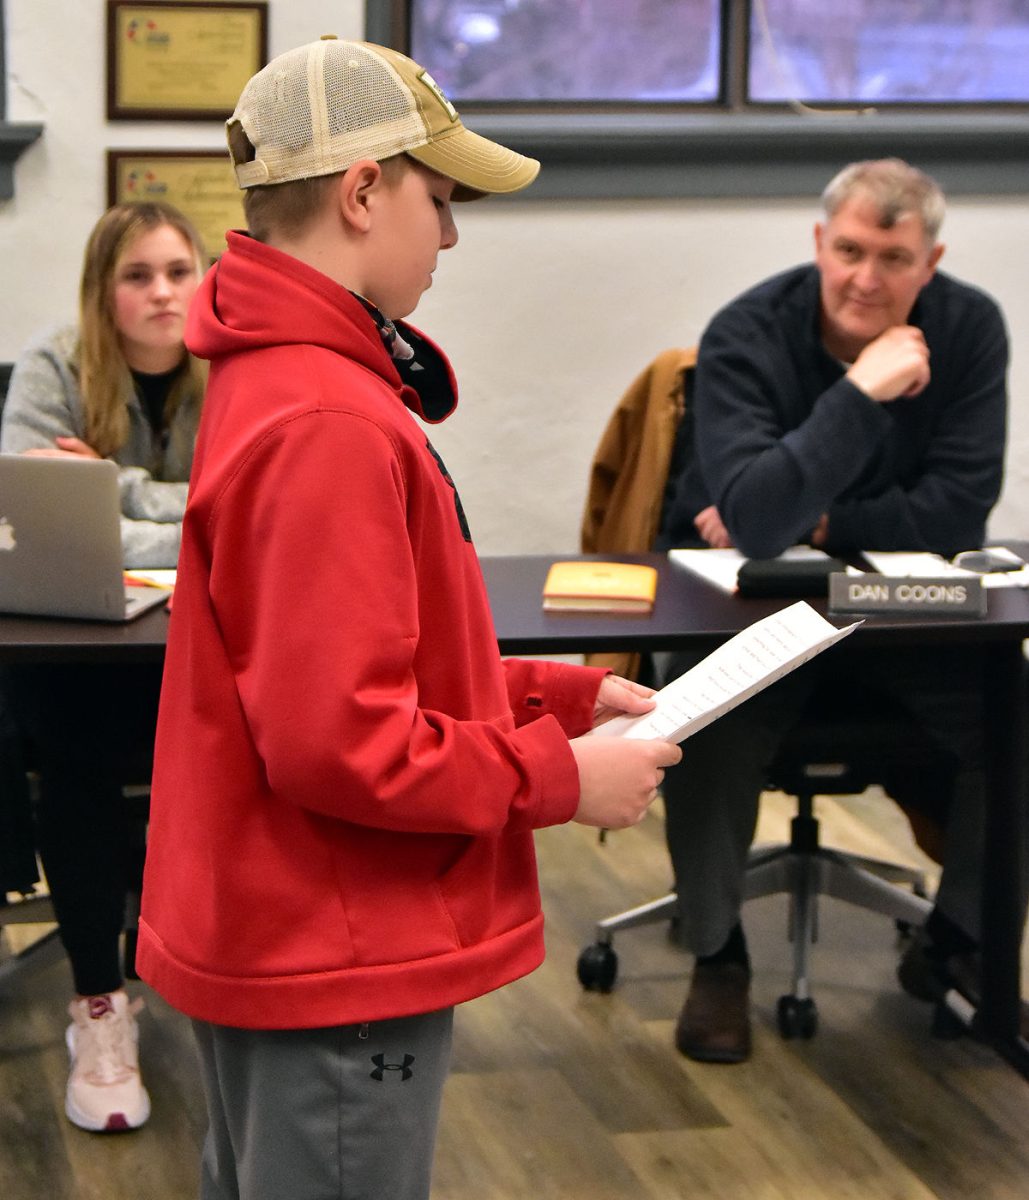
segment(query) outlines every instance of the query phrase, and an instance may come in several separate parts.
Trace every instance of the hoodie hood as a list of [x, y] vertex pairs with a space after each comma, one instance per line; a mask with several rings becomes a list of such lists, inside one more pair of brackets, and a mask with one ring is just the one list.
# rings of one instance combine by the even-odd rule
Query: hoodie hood
[[433, 424], [443, 420], [457, 408], [457, 389], [451, 366], [443, 352], [421, 332], [399, 320], [395, 325], [414, 352], [413, 358], [403, 362], [390, 358], [374, 320], [356, 296], [314, 268], [241, 232], [228, 232], [228, 250], [205, 276], [189, 310], [184, 341], [191, 354], [213, 361], [230, 354], [292, 344], [317, 345], [344, 356], [380, 376], [416, 415]]

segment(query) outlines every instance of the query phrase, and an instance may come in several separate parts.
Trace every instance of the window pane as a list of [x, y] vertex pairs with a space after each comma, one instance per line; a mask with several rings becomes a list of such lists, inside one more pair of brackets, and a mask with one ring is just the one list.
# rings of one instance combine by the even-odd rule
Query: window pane
[[[754, 0], [752, 13], [749, 94], [756, 101], [969, 102], [1029, 101], [1029, 4], [1024, 0], [847, 0], [846, 4], [828, 3], [824, 0]], [[767, 13], [767, 31], [762, 20], [762, 12]]]
[[412, 0], [410, 24], [411, 57], [428, 66], [439, 85], [453, 100], [531, 101], [710, 102], [718, 97], [718, 0], [495, 0]]

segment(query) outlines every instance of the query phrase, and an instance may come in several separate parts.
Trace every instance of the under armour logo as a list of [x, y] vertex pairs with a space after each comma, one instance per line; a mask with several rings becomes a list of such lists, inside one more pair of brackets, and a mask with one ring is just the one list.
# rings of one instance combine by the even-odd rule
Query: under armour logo
[[405, 1054], [401, 1063], [386, 1063], [384, 1054], [371, 1055], [371, 1060], [377, 1068], [370, 1074], [370, 1078], [382, 1082], [384, 1071], [401, 1071], [401, 1082], [405, 1082], [413, 1076], [413, 1071], [409, 1070], [415, 1059], [415, 1055]]

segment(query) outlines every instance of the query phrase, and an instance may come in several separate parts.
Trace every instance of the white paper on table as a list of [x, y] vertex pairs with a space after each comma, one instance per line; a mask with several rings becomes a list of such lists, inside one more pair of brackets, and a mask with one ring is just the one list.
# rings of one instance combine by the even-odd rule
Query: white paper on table
[[986, 589], [1010, 587], [1029, 587], [1029, 566], [1014, 571], [981, 573], [958, 566], [939, 555], [928, 552], [901, 552], [863, 551], [862, 555], [878, 573], [893, 577], [978, 577]]
[[875, 571], [883, 575], [893, 577], [943, 577], [948, 576], [967, 577], [976, 573], [963, 568], [958, 567], [941, 556], [930, 552], [880, 551], [862, 551], [862, 555], [873, 567]]
[[[737, 578], [740, 567], [749, 560], [736, 548], [687, 548], [668, 550], [668, 560], [693, 572], [727, 592], [737, 591]], [[808, 546], [793, 546], [778, 556], [778, 561], [808, 561], [828, 558], [827, 554], [820, 549]]]
[[995, 572], [985, 573], [980, 575], [983, 587], [987, 589], [1011, 587], [1029, 588], [1029, 565], [1020, 569], [1004, 572]]
[[677, 742], [684, 740], [765, 687], [795, 669], [853, 631], [862, 621], [838, 629], [803, 601], [799, 601], [747, 627], [656, 694], [657, 708], [641, 716], [620, 716], [591, 730], [592, 736], [621, 736], [636, 739], [661, 739]]
[[691, 549], [672, 549], [667, 552], [669, 561], [687, 569], [727, 592], [736, 591], [738, 571], [745, 559], [739, 551], [733, 548]]

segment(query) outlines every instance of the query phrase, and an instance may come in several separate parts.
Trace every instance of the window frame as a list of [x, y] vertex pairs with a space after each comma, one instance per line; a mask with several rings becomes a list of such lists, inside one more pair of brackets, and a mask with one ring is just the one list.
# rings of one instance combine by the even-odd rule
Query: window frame
[[[554, 105], [531, 107], [462, 101], [462, 117], [469, 128], [540, 160], [545, 168], [524, 199], [583, 198], [782, 197], [817, 194], [840, 166], [855, 159], [897, 155], [932, 173], [949, 195], [1029, 193], [1029, 105], [892, 105], [862, 116], [827, 105], [816, 115], [794, 112], [788, 105], [746, 104], [746, 30], [750, 28], [748, 0], [721, 0], [729, 37], [723, 49], [724, 103], [717, 108], [700, 106]], [[408, 0], [365, 0], [366, 39], [408, 52]]]
[[43, 124], [11, 123], [6, 120], [6, 92], [5, 23], [4, 1], [0, 0], [0, 202], [14, 197], [14, 165], [24, 150], [42, 135]]

